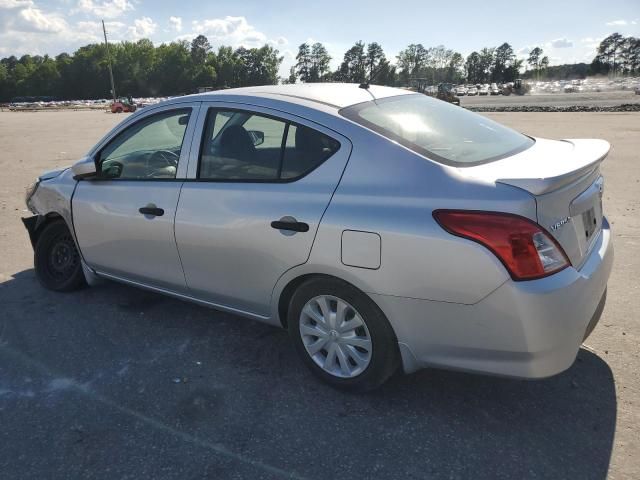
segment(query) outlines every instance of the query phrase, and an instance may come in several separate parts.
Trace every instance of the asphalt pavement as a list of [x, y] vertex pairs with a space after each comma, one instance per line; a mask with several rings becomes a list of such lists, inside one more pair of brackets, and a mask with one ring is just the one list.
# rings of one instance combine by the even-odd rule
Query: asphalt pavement
[[640, 231], [640, 168], [637, 151], [640, 134], [640, 114], [544, 113], [524, 114], [504, 113], [487, 115], [530, 134], [555, 138], [600, 137], [612, 141], [613, 149], [603, 168], [606, 176], [605, 209], [614, 227], [616, 256], [607, 305], [601, 321], [569, 370], [547, 380], [522, 381], [435, 370], [395, 377], [380, 389], [367, 395], [344, 394], [318, 382], [301, 364], [285, 331], [239, 317], [113, 283], [66, 294], [49, 293], [38, 285], [33, 271], [31, 247], [22, 224], [24, 187], [41, 171], [75, 159], [122, 117], [98, 112], [45, 112], [41, 113], [0, 113], [3, 148], [0, 152], [0, 373], [0, 474], [3, 479], [329, 479], [495, 479], [530, 478], [569, 479], [640, 478], [640, 388], [639, 315]]

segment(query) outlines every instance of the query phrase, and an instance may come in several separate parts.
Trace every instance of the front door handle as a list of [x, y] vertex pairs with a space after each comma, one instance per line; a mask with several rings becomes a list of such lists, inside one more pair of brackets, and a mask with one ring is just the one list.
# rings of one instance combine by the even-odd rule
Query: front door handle
[[[276, 221], [271, 221], [271, 227], [275, 229], [282, 230], [297, 232], [305, 232], [309, 231], [309, 225], [306, 223], [297, 221], [291, 217], [284, 217], [283, 219]], [[291, 218], [291, 220], [287, 219]]]
[[164, 209], [155, 207], [151, 207], [147, 206], [149, 207], [143, 207], [139, 208], [139, 213], [146, 215], [155, 216], [160, 216], [164, 215]]

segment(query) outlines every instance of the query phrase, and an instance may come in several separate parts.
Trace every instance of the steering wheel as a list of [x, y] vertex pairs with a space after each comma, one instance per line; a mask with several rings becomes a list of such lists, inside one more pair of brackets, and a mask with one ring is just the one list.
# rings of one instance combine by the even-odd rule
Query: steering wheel
[[148, 158], [146, 163], [148, 171], [145, 175], [146, 178], [169, 178], [175, 175], [177, 165], [179, 159], [179, 155], [172, 151], [168, 150], [159, 150], [152, 153]]
[[155, 163], [156, 160], [164, 161], [166, 166], [177, 166], [179, 158], [179, 154], [169, 150], [158, 150], [153, 153], [149, 159], [149, 161]]

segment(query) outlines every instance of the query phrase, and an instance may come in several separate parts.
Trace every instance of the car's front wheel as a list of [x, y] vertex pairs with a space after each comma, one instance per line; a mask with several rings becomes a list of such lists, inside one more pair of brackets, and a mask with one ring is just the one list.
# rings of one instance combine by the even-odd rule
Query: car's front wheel
[[288, 315], [288, 328], [297, 350], [305, 363], [317, 376], [334, 386], [351, 391], [368, 391], [380, 386], [397, 370], [399, 363], [398, 345], [393, 329], [379, 307], [367, 296], [351, 285], [336, 279], [320, 277], [304, 282], [297, 290], [291, 300]]
[[34, 254], [34, 263], [36, 275], [41, 284], [46, 288], [55, 291], [70, 291], [78, 289], [85, 285], [85, 280], [80, 257], [71, 233], [63, 221], [56, 221], [45, 226], [36, 243]]

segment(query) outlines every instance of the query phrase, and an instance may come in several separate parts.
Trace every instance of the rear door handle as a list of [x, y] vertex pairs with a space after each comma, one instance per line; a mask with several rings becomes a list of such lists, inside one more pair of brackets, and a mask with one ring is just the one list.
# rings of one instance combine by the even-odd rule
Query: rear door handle
[[307, 223], [295, 221], [286, 221], [281, 220], [277, 221], [271, 221], [271, 227], [275, 229], [282, 230], [286, 230], [296, 232], [305, 232], [309, 231], [309, 226]]
[[160, 216], [164, 215], [164, 211], [162, 208], [152, 207], [143, 207], [139, 208], [139, 213], [146, 215], [156, 216]]

